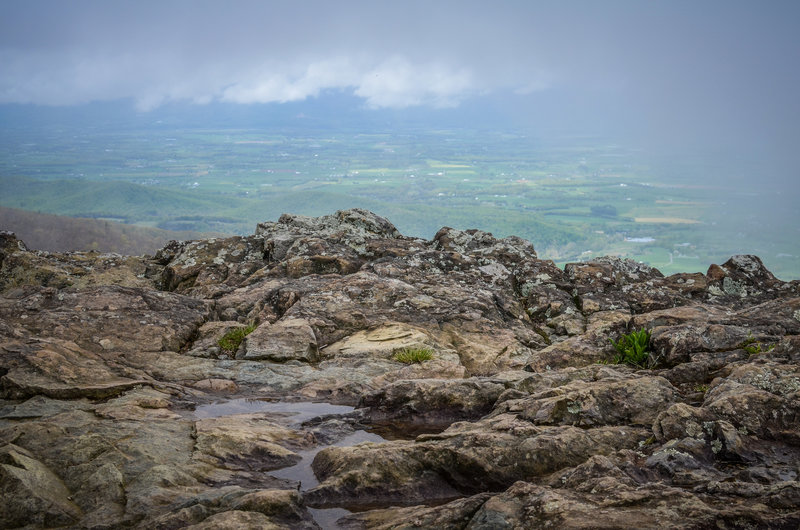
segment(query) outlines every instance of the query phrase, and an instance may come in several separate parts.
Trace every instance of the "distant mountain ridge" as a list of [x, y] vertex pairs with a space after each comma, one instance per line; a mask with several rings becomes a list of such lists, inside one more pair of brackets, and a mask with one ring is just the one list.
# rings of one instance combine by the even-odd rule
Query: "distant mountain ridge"
[[54, 252], [81, 251], [95, 250], [130, 255], [153, 254], [171, 240], [187, 240], [211, 237], [212, 234], [193, 231], [173, 231], [130, 225], [103, 219], [78, 218], [32, 212], [12, 208], [0, 207], [0, 230], [12, 231], [32, 249]]

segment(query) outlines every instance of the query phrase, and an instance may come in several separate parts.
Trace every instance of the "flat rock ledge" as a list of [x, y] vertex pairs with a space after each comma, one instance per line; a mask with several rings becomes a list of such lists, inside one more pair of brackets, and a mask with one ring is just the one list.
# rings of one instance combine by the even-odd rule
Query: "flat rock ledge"
[[[131, 257], [93, 253], [49, 253], [30, 250], [9, 231], [0, 234], [0, 528], [470, 528], [799, 528], [800, 520], [800, 281], [781, 282], [755, 256], [739, 255], [706, 271], [665, 276], [647, 265], [611, 256], [567, 265], [563, 270], [537, 256], [531, 243], [516, 237], [499, 239], [483, 231], [442, 228], [431, 241], [404, 236], [387, 220], [362, 209], [315, 218], [285, 214], [278, 221], [259, 224], [253, 236], [170, 243], [153, 256]], [[650, 362], [646, 368], [614, 363], [613, 340], [640, 328], [649, 331]], [[323, 401], [333, 413], [296, 416], [291, 406]], [[255, 398], [281, 402], [269, 411], [252, 408]], [[401, 363], [399, 354], [420, 356], [417, 362]]]

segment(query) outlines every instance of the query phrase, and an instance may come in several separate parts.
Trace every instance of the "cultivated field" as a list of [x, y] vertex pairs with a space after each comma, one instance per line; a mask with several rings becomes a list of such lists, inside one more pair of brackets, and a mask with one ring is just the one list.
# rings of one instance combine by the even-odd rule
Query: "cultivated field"
[[431, 237], [440, 226], [484, 229], [500, 236], [515, 234], [532, 240], [540, 255], [562, 263], [613, 253], [647, 262], [666, 271], [705, 271], [709, 264], [742, 252], [759, 254], [782, 279], [800, 278], [800, 234], [797, 226], [785, 226], [754, 207], [768, 201], [760, 190], [738, 190], [698, 177], [691, 167], [653, 158], [600, 138], [536, 138], [520, 134], [465, 130], [385, 131], [334, 130], [272, 131], [249, 129], [179, 129], [152, 127], [139, 129], [87, 128], [19, 128], [0, 132], [0, 205], [48, 213], [99, 218], [164, 229], [250, 234], [258, 221], [275, 219], [283, 212], [318, 215], [349, 207], [365, 207], [389, 218], [404, 234]]

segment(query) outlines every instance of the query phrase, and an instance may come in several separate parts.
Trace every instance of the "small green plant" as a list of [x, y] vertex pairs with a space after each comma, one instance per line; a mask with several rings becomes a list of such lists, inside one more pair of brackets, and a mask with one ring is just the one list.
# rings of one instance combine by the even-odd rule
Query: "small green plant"
[[396, 352], [393, 356], [394, 360], [407, 364], [418, 363], [433, 359], [433, 352], [430, 348], [418, 347], [406, 347]]
[[609, 339], [617, 352], [611, 360], [611, 364], [627, 364], [641, 368], [645, 368], [652, 367], [653, 360], [650, 356], [649, 347], [650, 333], [643, 328], [641, 330], [622, 335], [617, 342]]
[[707, 384], [699, 384], [694, 387], [694, 392], [699, 392], [704, 394], [708, 391], [709, 387]]
[[754, 355], [771, 351], [775, 348], [775, 344], [765, 345], [760, 342], [757, 342], [744, 346], [744, 350], [750, 355]]
[[227, 331], [217, 342], [218, 346], [223, 350], [230, 352], [236, 352], [246, 336], [256, 329], [256, 324], [251, 324], [244, 327], [237, 328]]
[[747, 338], [740, 344], [740, 348], [741, 348], [750, 355], [754, 355], [771, 351], [775, 348], [775, 344], [765, 344], [756, 340], [750, 331]]
[[748, 332], [748, 336], [747, 337], [740, 345], [741, 348], [743, 348], [755, 342], [756, 342], [756, 340], [754, 336], [753, 338], [752, 332]]

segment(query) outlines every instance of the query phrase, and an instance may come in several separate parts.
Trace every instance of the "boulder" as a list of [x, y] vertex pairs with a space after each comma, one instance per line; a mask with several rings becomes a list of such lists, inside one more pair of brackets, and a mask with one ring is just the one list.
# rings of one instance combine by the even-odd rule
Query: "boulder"
[[297, 318], [285, 318], [273, 324], [264, 323], [247, 336], [244, 353], [236, 357], [247, 360], [268, 360], [279, 362], [294, 360], [306, 362], [315, 362], [319, 359], [317, 340], [313, 329], [305, 319]]

